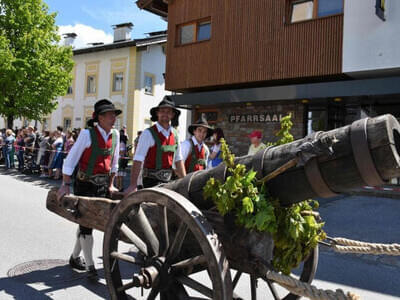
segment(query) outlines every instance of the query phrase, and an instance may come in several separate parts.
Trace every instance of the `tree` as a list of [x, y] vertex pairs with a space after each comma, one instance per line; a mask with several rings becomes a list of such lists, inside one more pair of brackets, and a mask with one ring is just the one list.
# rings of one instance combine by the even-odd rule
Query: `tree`
[[55, 109], [57, 104], [56, 100], [57, 96], [64, 95], [72, 79], [71, 73], [74, 63], [72, 59], [72, 48], [58, 45], [60, 38], [58, 34], [58, 29], [55, 23], [55, 13], [49, 13], [47, 5], [40, 0], [0, 0], [0, 115], [7, 119], [7, 127], [12, 129], [14, 119], [23, 117], [33, 120], [40, 120]]

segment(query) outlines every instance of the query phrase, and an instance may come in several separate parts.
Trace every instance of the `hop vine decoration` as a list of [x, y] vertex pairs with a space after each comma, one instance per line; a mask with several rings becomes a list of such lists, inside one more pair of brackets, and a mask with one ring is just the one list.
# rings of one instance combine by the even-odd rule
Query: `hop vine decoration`
[[[278, 199], [274, 199], [269, 195], [265, 184], [258, 184], [256, 178], [256, 172], [252, 170], [247, 170], [243, 164], [234, 164], [235, 157], [231, 152], [225, 140], [221, 138], [221, 145], [222, 157], [230, 175], [224, 183], [211, 177], [204, 188], [204, 195], [205, 199], [212, 198], [219, 212], [223, 216], [229, 213], [234, 215], [237, 225], [242, 226], [250, 230], [255, 230], [272, 234], [275, 245], [273, 263], [275, 269], [285, 274], [289, 274], [293, 268], [297, 267], [309, 254], [311, 250], [317, 246], [319, 240], [323, 240], [326, 236], [322, 229], [324, 224], [316, 221], [313, 215], [304, 215], [305, 210], [309, 212], [318, 208], [318, 202], [311, 200], [307, 200], [288, 207], [281, 207]], [[277, 134], [279, 140], [269, 145], [281, 145], [294, 140], [290, 132], [292, 125], [291, 116], [289, 115], [281, 119], [281, 129]]]

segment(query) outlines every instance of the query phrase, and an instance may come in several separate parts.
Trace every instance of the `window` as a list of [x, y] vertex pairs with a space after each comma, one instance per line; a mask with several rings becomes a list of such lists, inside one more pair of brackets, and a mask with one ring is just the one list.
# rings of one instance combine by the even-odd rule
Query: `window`
[[313, 1], [305, 1], [301, 2], [293, 2], [292, 6], [292, 10], [291, 21], [292, 23], [300, 21], [309, 20], [313, 18], [313, 5], [314, 5]]
[[178, 44], [181, 45], [193, 43], [203, 41], [210, 40], [211, 36], [211, 20], [204, 20], [192, 22], [188, 24], [178, 25]]
[[385, 21], [385, 0], [376, 0], [376, 14], [381, 20]]
[[69, 86], [67, 90], [67, 95], [72, 95], [73, 93], [73, 87], [71, 86]]
[[119, 72], [117, 73], [113, 73], [113, 86], [112, 90], [113, 92], [117, 92], [122, 91], [123, 87], [123, 72]]
[[339, 14], [343, 12], [343, 0], [318, 0], [318, 14], [317, 12], [318, 17], [323, 17], [325, 16]]
[[199, 23], [198, 27], [197, 36], [197, 41], [209, 40], [211, 36], [211, 23], [212, 22], [209, 21], [205, 22]]
[[145, 87], [144, 85], [145, 92], [146, 94], [153, 95], [154, 93], [154, 86], [153, 88], [154, 81], [154, 77], [152, 75], [146, 74], [145, 77]]
[[64, 118], [63, 126], [65, 130], [66, 129], [71, 128], [72, 123], [70, 118]]
[[309, 20], [316, 18], [322, 17], [339, 14], [343, 13], [343, 0], [295, 0], [291, 1], [290, 16], [290, 22], [292, 23]]
[[195, 33], [196, 25], [194, 24], [190, 24], [188, 25], [182, 26], [180, 30], [180, 44], [185, 44], [195, 42]]
[[91, 94], [96, 93], [96, 76], [94, 75], [88, 75], [87, 78], [87, 94]]

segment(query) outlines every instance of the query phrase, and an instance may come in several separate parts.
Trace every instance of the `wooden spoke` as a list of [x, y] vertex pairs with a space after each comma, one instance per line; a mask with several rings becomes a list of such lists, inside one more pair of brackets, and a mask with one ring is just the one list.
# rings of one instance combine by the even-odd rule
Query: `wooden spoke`
[[148, 250], [148, 255], [151, 256], [157, 256], [159, 252], [159, 242], [157, 237], [143, 209], [140, 207], [137, 212], [138, 213], [130, 215], [130, 218], [133, 222], [132, 226], [137, 226], [143, 232], [143, 236], [147, 245], [149, 245]]
[[213, 291], [209, 288], [198, 282], [187, 276], [182, 276], [184, 275], [177, 277], [176, 280], [184, 285], [185, 285], [198, 292], [212, 299], [213, 299]]
[[278, 292], [277, 292], [273, 282], [269, 281], [271, 280], [265, 279], [264, 280], [267, 284], [275, 300], [280, 300], [280, 297], [278, 296]]
[[130, 282], [130, 283], [123, 285], [117, 288], [117, 291], [120, 293], [137, 286], [134, 282]]
[[148, 297], [147, 296], [147, 300], [155, 300], [157, 296], [159, 293], [159, 289], [157, 288], [153, 288], [150, 293]]
[[111, 253], [111, 257], [128, 262], [134, 264], [141, 264], [144, 262], [135, 258], [129, 255], [123, 254], [115, 251]]
[[120, 228], [120, 230], [141, 252], [148, 256], [148, 252], [147, 245], [130, 229], [127, 225], [123, 223]]
[[179, 254], [186, 235], [188, 230], [188, 229], [187, 225], [183, 222], [181, 222], [178, 229], [173, 242], [168, 252], [167, 261], [168, 264], [173, 262]]
[[237, 271], [233, 280], [232, 285], [233, 290], [234, 290], [242, 274], [242, 272], [241, 271]]
[[267, 284], [275, 300], [280, 300], [280, 296], [279, 298], [278, 293], [276, 290], [275, 285], [274, 287], [274, 282], [271, 282], [271, 281], [267, 279], [263, 279]]
[[163, 206], [165, 207], [159, 207], [160, 219], [160, 249], [159, 253], [162, 253], [163, 256], [165, 256], [168, 250], [169, 246], [169, 235], [168, 224], [167, 211], [167, 207]]
[[257, 300], [257, 278], [255, 276], [251, 275], [250, 274], [250, 279], [251, 295], [251, 300]]
[[192, 268], [197, 265], [199, 265], [207, 263], [207, 258], [203, 255], [199, 255], [201, 256], [198, 256], [181, 261], [174, 264], [171, 267], [175, 269]]

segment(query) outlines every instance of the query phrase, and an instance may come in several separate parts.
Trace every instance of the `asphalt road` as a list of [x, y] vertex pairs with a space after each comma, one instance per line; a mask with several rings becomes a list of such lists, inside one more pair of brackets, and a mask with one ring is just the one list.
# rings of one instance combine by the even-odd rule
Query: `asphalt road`
[[[75, 225], [47, 211], [45, 207], [45, 200], [49, 187], [56, 185], [48, 180], [41, 180], [36, 176], [27, 176], [16, 173], [7, 174], [0, 167], [0, 299], [101, 299], [108, 298], [102, 267], [102, 233], [98, 232], [94, 234], [95, 241], [94, 256], [100, 279], [99, 283], [92, 283], [85, 278], [84, 274], [72, 271], [67, 264], [67, 260], [72, 250], [76, 228]], [[317, 277], [314, 284], [320, 288], [336, 290], [337, 288], [358, 293], [363, 299], [374, 300], [400, 299], [400, 257], [343, 255], [337, 254], [326, 248], [321, 248]], [[329, 235], [346, 237], [376, 242], [400, 242], [400, 200], [392, 199], [361, 197], [352, 196], [321, 201], [320, 213], [326, 222], [325, 229]], [[235, 292], [245, 299], [250, 299], [249, 278], [242, 277]], [[272, 299], [267, 287], [260, 281], [258, 291], [259, 299]], [[143, 299], [139, 289], [131, 294], [137, 299]], [[201, 281], [205, 278], [204, 274], [199, 274]]]

